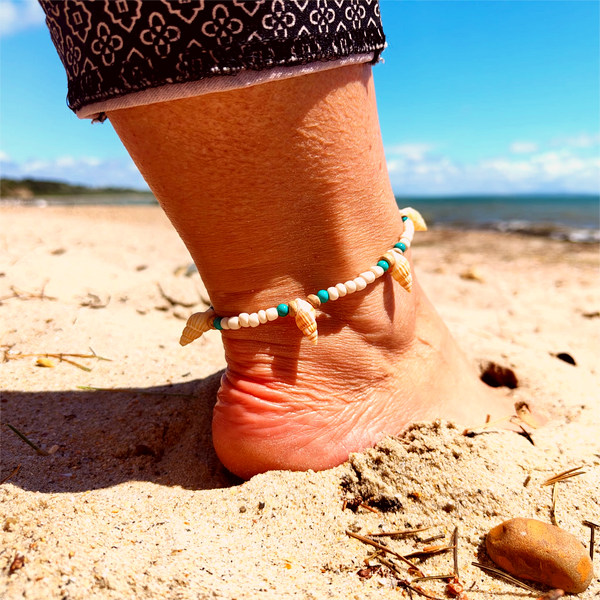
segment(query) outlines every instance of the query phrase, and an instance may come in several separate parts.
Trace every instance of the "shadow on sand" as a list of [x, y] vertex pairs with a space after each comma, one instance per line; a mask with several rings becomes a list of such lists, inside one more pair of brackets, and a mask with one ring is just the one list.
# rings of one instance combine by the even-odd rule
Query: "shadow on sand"
[[[221, 371], [205, 379], [167, 386], [138, 388], [134, 391], [87, 391], [31, 392], [9, 391], [2, 392], [1, 417], [1, 481], [19, 465], [21, 469], [8, 480], [25, 490], [47, 493], [78, 492], [113, 486], [128, 481], [150, 481], [158, 484], [200, 490], [229, 487], [243, 482], [227, 471], [216, 456], [212, 443], [211, 426], [212, 414], [221, 375]], [[46, 457], [38, 454], [7, 427], [5, 423], [10, 423], [39, 446], [54, 452]]]

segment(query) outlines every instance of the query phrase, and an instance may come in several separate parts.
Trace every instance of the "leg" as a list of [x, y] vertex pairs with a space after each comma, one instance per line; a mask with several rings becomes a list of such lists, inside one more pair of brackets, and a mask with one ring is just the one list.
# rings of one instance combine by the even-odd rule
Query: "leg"
[[[109, 112], [111, 122], [194, 258], [218, 315], [232, 315], [278, 304], [352, 278], [365, 269], [396, 241], [402, 226], [387, 176], [370, 65], [356, 65], [239, 90]], [[323, 306], [328, 316], [319, 317], [319, 346], [309, 345], [289, 318], [256, 328], [222, 332], [228, 365], [213, 420], [214, 446], [229, 470], [246, 477], [271, 469], [324, 469], [341, 463], [352, 453], [376, 443], [385, 433], [397, 433], [411, 421], [439, 417], [452, 418], [470, 424], [500, 410], [501, 400], [477, 378], [417, 283], [410, 295], [390, 278], [382, 278], [364, 291]]]

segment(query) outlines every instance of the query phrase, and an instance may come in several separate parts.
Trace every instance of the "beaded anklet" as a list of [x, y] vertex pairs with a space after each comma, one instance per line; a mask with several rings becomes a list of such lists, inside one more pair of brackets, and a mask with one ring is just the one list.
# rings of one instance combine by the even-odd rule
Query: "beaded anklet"
[[404, 230], [398, 242], [373, 266], [353, 279], [319, 291], [315, 294], [310, 294], [305, 300], [300, 298], [263, 310], [252, 313], [242, 313], [236, 316], [228, 317], [219, 317], [211, 306], [206, 312], [192, 314], [189, 318], [180, 339], [180, 344], [184, 346], [201, 337], [203, 333], [211, 329], [222, 330], [237, 330], [244, 327], [255, 327], [281, 317], [294, 316], [298, 327], [313, 344], [317, 344], [318, 335], [315, 310], [328, 301], [334, 301], [347, 295], [364, 289], [389, 270], [392, 276], [407, 292], [411, 293], [412, 281], [409, 261], [402, 255], [411, 245], [415, 230], [420, 231], [427, 230], [426, 224], [419, 212], [409, 207], [400, 210], [404, 226]]

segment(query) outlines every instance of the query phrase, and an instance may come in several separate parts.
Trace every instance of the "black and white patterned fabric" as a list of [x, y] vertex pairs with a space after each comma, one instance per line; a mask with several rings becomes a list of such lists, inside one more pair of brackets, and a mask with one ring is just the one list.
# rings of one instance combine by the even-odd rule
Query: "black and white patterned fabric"
[[258, 71], [274, 67], [301, 65], [317, 61], [330, 61], [357, 54], [374, 53], [374, 63], [385, 46], [378, 0], [238, 0], [217, 2], [205, 0], [40, 0], [52, 39], [68, 75], [68, 106], [75, 111], [86, 105], [169, 84], [190, 82], [213, 77], [234, 75], [244, 70]]

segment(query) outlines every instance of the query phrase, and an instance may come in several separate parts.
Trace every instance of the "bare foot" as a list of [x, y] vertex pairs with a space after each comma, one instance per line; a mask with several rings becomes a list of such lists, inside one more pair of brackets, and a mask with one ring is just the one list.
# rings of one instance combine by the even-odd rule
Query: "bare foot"
[[228, 368], [223, 378], [213, 419], [214, 446], [227, 469], [245, 478], [271, 469], [316, 470], [329, 468], [344, 462], [350, 453], [372, 446], [386, 434], [398, 434], [412, 421], [440, 418], [453, 419], [464, 425], [484, 422], [487, 414], [498, 417], [511, 413], [512, 403], [500, 393], [481, 382], [419, 286], [415, 285], [412, 294], [406, 293], [390, 276], [385, 276], [361, 293], [321, 306], [328, 313], [318, 318], [319, 346], [312, 346], [302, 335], [291, 319], [281, 319], [253, 330], [223, 332]]

